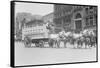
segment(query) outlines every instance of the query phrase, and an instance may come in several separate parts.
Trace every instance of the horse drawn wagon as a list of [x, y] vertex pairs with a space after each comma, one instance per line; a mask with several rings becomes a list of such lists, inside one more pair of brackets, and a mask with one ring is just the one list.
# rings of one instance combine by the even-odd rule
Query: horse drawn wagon
[[32, 42], [34, 45], [35, 43], [35, 47], [46, 47], [44, 46], [46, 42], [47, 43], [49, 47], [60, 47], [60, 42], [63, 42], [64, 43], [64, 47], [66, 47], [66, 43], [70, 43], [70, 44], [74, 45], [74, 43], [77, 43], [77, 45], [82, 47], [82, 46], [84, 42], [86, 47], [90, 45], [92, 46], [98, 43], [96, 41], [98, 40], [94, 40], [92, 39], [96, 39], [96, 34], [92, 31], [94, 30], [84, 30], [81, 32], [77, 34], [78, 33], [72, 32], [66, 32], [62, 31], [57, 34], [56, 33], [52, 33], [53, 30], [54, 32], [53, 26], [47, 23], [45, 24], [38, 25], [40, 24], [38, 24], [32, 27], [27, 28], [23, 28], [22, 31], [22, 38], [24, 41], [25, 48], [26, 47], [31, 47]]
[[36, 47], [43, 47], [45, 42], [48, 42], [49, 38], [49, 30], [47, 29], [47, 25], [46, 24], [42, 24], [40, 25], [38, 24], [32, 27], [24, 28], [23, 27], [22, 34], [22, 40], [24, 40], [24, 43], [25, 47], [31, 47], [31, 44], [34, 43]]

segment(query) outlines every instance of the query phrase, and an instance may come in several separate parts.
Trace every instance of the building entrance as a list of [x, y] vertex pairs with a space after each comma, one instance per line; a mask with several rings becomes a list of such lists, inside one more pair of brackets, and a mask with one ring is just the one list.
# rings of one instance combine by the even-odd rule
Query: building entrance
[[75, 23], [76, 30], [78, 31], [82, 30], [82, 20], [76, 20]]

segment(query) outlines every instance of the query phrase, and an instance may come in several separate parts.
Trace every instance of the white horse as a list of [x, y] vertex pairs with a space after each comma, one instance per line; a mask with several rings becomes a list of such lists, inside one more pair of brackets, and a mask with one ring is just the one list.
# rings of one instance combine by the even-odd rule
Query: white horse
[[65, 49], [67, 47], [66, 44], [68, 42], [70, 42], [69, 37], [71, 34], [71, 32], [65, 32], [64, 30], [60, 32], [59, 31], [59, 36], [60, 40], [59, 38], [60, 41], [58, 42], [63, 42], [64, 44]]
[[94, 29], [86, 29], [81, 32], [85, 35], [91, 35], [96, 36], [96, 35], [93, 30]]
[[68, 36], [66, 36], [64, 31], [62, 31], [57, 34], [50, 34], [49, 39], [50, 37], [49, 44], [50, 46], [54, 46], [54, 45], [58, 47], [60, 47], [60, 43], [63, 42], [64, 44], [65, 49], [66, 47], [67, 40], [66, 37]]
[[60, 43], [59, 41], [60, 39], [58, 34], [50, 34], [49, 37], [49, 42], [48, 42], [50, 47], [55, 47], [53, 46], [57, 47], [55, 46], [59, 47]]
[[71, 43], [73, 35], [73, 33], [71, 32], [67, 32], [65, 33], [66, 41], [64, 42], [68, 43], [67, 42]]

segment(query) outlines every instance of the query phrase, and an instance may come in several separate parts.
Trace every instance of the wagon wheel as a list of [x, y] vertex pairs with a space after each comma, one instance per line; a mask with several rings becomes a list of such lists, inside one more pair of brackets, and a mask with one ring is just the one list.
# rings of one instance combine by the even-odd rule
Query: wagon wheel
[[31, 47], [31, 43], [29, 39], [27, 38], [29, 37], [25, 37], [24, 39], [24, 43], [25, 47]]
[[35, 46], [38, 47], [39, 47], [39, 43], [35, 43]]
[[51, 46], [53, 49], [53, 44], [55, 43], [56, 45], [56, 41], [52, 40], [54, 39], [49, 39], [48, 43], [50, 48]]
[[42, 40], [40, 40], [39, 45], [40, 47], [44, 47], [44, 43], [46, 43]]

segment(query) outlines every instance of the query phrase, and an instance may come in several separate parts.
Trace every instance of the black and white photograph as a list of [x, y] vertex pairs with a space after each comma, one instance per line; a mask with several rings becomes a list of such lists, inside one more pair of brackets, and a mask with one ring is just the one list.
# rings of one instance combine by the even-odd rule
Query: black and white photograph
[[98, 31], [97, 12], [98, 9], [97, 6], [91, 5], [87, 5], [69, 4], [51, 3], [33, 2], [25, 2], [15, 1], [14, 4], [14, 26], [13, 24], [14, 30], [14, 45], [10, 45], [13, 46], [14, 46], [14, 65], [17, 66], [37, 65], [60, 64], [71, 63], [92, 62], [96, 62], [97, 60], [98, 39], [98, 34], [97, 36]]

